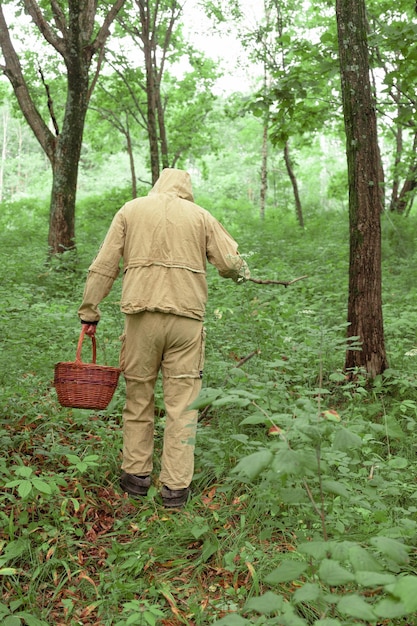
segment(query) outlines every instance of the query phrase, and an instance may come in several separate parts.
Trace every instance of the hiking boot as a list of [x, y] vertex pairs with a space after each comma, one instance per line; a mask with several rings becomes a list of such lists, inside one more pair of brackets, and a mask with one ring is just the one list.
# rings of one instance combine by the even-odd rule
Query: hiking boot
[[182, 508], [186, 503], [190, 494], [190, 489], [186, 488], [175, 490], [170, 490], [167, 486], [163, 486], [161, 492], [163, 503], [166, 508]]
[[141, 476], [130, 474], [123, 472], [120, 479], [120, 486], [123, 491], [128, 493], [131, 497], [137, 497], [146, 496], [149, 488], [151, 484], [151, 476]]

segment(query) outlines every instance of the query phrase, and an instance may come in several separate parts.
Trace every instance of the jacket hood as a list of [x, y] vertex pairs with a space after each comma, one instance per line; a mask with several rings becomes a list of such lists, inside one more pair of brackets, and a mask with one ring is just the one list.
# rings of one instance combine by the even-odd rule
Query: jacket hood
[[183, 170], [171, 168], [164, 168], [162, 171], [158, 179], [149, 193], [151, 194], [156, 193], [169, 193], [174, 194], [181, 198], [188, 200], [192, 202], [194, 201], [193, 197], [191, 179], [189, 173]]

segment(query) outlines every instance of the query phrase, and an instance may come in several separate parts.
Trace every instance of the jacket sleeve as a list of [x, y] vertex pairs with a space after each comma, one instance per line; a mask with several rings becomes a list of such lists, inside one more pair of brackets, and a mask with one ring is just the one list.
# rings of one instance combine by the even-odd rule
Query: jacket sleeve
[[101, 315], [98, 305], [109, 293], [113, 284], [114, 279], [99, 273], [93, 271], [89, 271], [85, 285], [82, 303], [78, 311], [78, 315], [81, 320], [85, 322], [99, 322]]
[[250, 278], [250, 272], [245, 260], [238, 254], [238, 246], [236, 242], [221, 224], [213, 217], [209, 222], [207, 232], [207, 260], [216, 267], [220, 275], [225, 278], [230, 278], [238, 283], [244, 282]]
[[100, 311], [98, 307], [99, 303], [107, 296], [111, 289], [113, 284], [119, 273], [120, 269], [119, 264], [124, 252], [125, 230], [125, 225], [122, 209], [115, 216], [102, 245], [96, 257], [90, 266], [84, 290], [83, 299], [78, 314], [81, 320], [88, 322], [96, 322], [100, 320]]

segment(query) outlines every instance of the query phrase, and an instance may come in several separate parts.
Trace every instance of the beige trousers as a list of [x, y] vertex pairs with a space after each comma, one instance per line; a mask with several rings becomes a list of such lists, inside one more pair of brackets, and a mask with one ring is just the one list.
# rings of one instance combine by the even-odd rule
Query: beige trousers
[[125, 316], [125, 330], [120, 357], [120, 364], [126, 380], [126, 401], [123, 412], [123, 454], [122, 469], [128, 473], [143, 476], [151, 474], [153, 467], [154, 429], [154, 389], [159, 370], [161, 370], [166, 417], [161, 463], [160, 482], [172, 489], [181, 489], [189, 486], [194, 472], [194, 450], [198, 411], [186, 409], [200, 392], [204, 357], [204, 329], [201, 321], [184, 317], [156, 312], [143, 312]]

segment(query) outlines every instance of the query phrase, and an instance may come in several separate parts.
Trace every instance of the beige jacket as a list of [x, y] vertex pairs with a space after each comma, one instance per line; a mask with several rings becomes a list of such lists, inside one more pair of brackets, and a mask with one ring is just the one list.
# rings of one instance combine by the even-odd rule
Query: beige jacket
[[97, 256], [89, 268], [83, 299], [78, 314], [83, 321], [94, 322], [100, 319], [99, 303], [109, 292], [119, 272], [119, 261], [123, 258], [123, 277], [121, 307], [123, 313], [130, 314], [148, 310], [168, 313], [203, 320], [207, 298], [206, 259], [216, 267], [221, 276], [241, 283], [249, 277], [249, 270], [244, 260], [239, 256], [236, 243], [219, 222], [208, 212], [194, 203], [190, 175], [185, 171], [173, 169], [164, 169], [149, 195], [126, 203], [116, 214]]

